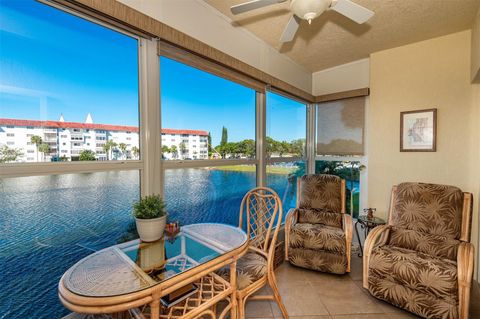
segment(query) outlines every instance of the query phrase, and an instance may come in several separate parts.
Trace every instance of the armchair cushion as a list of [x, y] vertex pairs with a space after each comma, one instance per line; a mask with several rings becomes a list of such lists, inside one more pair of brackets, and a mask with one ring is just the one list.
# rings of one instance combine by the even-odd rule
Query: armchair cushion
[[413, 230], [401, 229], [392, 226], [390, 233], [389, 245], [403, 248], [417, 251], [428, 255], [432, 257], [445, 258], [453, 261], [457, 261], [457, 252], [460, 241], [455, 239], [444, 236], [430, 234]]
[[459, 239], [460, 235], [463, 204], [463, 193], [459, 188], [452, 186], [422, 183], [402, 183], [397, 186], [396, 199], [393, 208], [392, 220], [390, 224], [396, 227], [425, 233]]
[[341, 228], [342, 226], [342, 214], [335, 212], [325, 210], [313, 209], [306, 209], [300, 208], [297, 209], [298, 217], [298, 223], [321, 224], [328, 226], [336, 227]]
[[300, 193], [298, 205], [299, 208], [311, 208], [341, 213], [342, 205], [342, 197], [341, 180], [338, 176], [330, 175], [318, 175], [312, 174], [310, 175], [305, 175], [300, 178]]
[[289, 246], [293, 248], [301, 248], [317, 250], [322, 250], [338, 254], [345, 254], [346, 250], [346, 246], [345, 233], [341, 228], [328, 226], [319, 224], [313, 224], [299, 223], [292, 226], [289, 239]]
[[294, 265], [299, 267], [325, 272], [336, 274], [344, 274], [347, 269], [347, 258], [345, 254], [338, 254], [326, 251], [320, 250], [315, 250], [303, 248], [292, 248], [292, 246], [289, 250], [289, 262]]
[[[402, 305], [406, 302], [421, 302], [422, 298], [416, 299], [420, 296], [431, 296], [445, 301], [451, 304], [457, 304], [458, 297], [457, 267], [456, 262], [450, 260], [438, 258], [434, 258], [422, 253], [402, 248], [386, 245], [375, 247], [372, 251], [369, 263], [368, 277], [369, 289], [374, 295], [398, 305]], [[411, 295], [405, 287], [415, 292], [415, 296]]]
[[[261, 255], [252, 251], [248, 251], [245, 255], [238, 259], [237, 264], [237, 288], [241, 290], [242, 289], [247, 287], [251, 284], [265, 276], [267, 271], [267, 259]], [[230, 267], [224, 267], [216, 272], [227, 281], [231, 280], [230, 279]]]

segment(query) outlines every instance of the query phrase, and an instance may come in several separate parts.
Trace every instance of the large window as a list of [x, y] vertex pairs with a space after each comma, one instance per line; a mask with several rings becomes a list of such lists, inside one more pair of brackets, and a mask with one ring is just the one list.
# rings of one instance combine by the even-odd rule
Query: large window
[[0, 6], [0, 162], [33, 162], [122, 160], [139, 159], [138, 66], [138, 40], [34, 1], [4, 0]]
[[207, 159], [250, 159], [255, 157], [255, 91], [238, 84], [162, 56], [160, 60], [161, 83], [162, 125], [162, 144], [163, 158], [167, 160], [174, 159], [192, 160]]
[[266, 99], [266, 109], [267, 121], [266, 125], [267, 133], [267, 157], [271, 158], [280, 157], [305, 157], [306, 135], [306, 108], [305, 104], [296, 101], [275, 93], [268, 92]]
[[139, 171], [117, 171], [82, 174], [71, 174], [29, 177], [21, 177], [0, 179], [0, 257], [2, 289], [0, 289], [0, 313], [6, 318], [60, 318], [69, 313], [58, 301], [57, 286], [60, 278], [67, 269], [82, 258], [98, 250], [129, 239], [136, 238], [136, 234], [131, 212], [132, 203], [139, 198]]

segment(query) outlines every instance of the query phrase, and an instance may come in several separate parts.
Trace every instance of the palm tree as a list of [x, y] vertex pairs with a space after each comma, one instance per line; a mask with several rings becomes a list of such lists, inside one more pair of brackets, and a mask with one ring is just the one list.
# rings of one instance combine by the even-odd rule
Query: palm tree
[[136, 159], [138, 159], [140, 151], [138, 147], [137, 146], [133, 146], [131, 149], [131, 151], [133, 155]]
[[187, 153], [187, 148], [185, 142], [182, 141], [179, 145], [180, 149], [180, 151], [183, 157], [184, 157], [185, 153]]
[[50, 150], [50, 146], [48, 144], [44, 143], [41, 144], [37, 147], [39, 152], [43, 153], [42, 154], [42, 161], [45, 161], [45, 153], [48, 153]]
[[117, 145], [118, 144], [111, 140], [109, 140], [103, 145], [103, 149], [106, 153], [107, 159], [108, 161], [110, 158], [110, 154], [111, 150], [117, 146]]
[[6, 145], [0, 148], [0, 163], [2, 163], [15, 162], [19, 157], [23, 156], [23, 152], [19, 149], [15, 148], [10, 148]]
[[126, 155], [127, 145], [124, 143], [119, 143], [118, 147], [120, 150], [122, 154], [123, 159], [126, 159]]
[[37, 162], [39, 161], [38, 159], [39, 147], [43, 142], [43, 141], [41, 137], [37, 135], [33, 135], [31, 138], [30, 142], [36, 145], [36, 148]]
[[178, 154], [178, 150], [176, 145], [173, 145], [171, 148], [171, 152], [174, 158], [177, 158]]

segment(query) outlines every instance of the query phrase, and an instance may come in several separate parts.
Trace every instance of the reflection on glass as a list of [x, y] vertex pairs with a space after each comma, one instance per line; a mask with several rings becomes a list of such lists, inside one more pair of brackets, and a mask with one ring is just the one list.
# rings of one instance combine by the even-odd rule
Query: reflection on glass
[[352, 214], [353, 218], [357, 218], [359, 214], [360, 183], [360, 171], [366, 167], [358, 161], [330, 161], [318, 160], [315, 164], [315, 172], [318, 174], [332, 174], [340, 177], [346, 181], [346, 212]]
[[243, 197], [248, 191], [256, 186], [256, 169], [255, 165], [234, 165], [230, 166], [224, 166], [200, 168], [165, 169], [165, 198], [169, 215], [169, 219], [173, 221], [179, 221], [181, 225], [204, 222], [215, 222], [238, 226], [240, 205]]
[[231, 158], [255, 158], [255, 91], [230, 81], [170, 59], [161, 56], [160, 61], [162, 113], [162, 151], [164, 160], [177, 159], [187, 160]]
[[0, 163], [68, 161], [127, 160], [139, 158], [138, 109], [138, 43], [135, 39], [32, 0], [6, 0], [0, 2]]
[[135, 238], [135, 224], [131, 212], [132, 203], [139, 199], [139, 171], [117, 171], [82, 174], [73, 174], [10, 178], [0, 179], [0, 247], [0, 262], [2, 274], [2, 280], [0, 292], [0, 313], [9, 318], [60, 318], [70, 313], [58, 302], [57, 285], [62, 274], [70, 267], [84, 257], [96, 251], [123, 241]]
[[267, 130], [267, 157], [302, 157], [305, 155], [306, 135], [306, 105], [271, 92], [267, 92], [266, 102]]
[[293, 209], [296, 205], [297, 183], [297, 179], [305, 174], [305, 161], [297, 161], [295, 162], [281, 162], [269, 165], [267, 165], [267, 186], [276, 191], [282, 201], [283, 207], [283, 220], [291, 207]]

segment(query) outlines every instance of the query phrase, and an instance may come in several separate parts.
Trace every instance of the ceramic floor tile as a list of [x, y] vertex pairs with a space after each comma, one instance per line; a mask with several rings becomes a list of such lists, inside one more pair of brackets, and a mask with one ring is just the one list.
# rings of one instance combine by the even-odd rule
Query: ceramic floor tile
[[[284, 282], [279, 284], [280, 293], [284, 304], [288, 312], [289, 316], [293, 317], [300, 316], [311, 316], [320, 315], [324, 316], [329, 314], [326, 308], [316, 293], [316, 290], [307, 282], [288, 283]], [[273, 313], [275, 317], [281, 317], [281, 313], [280, 310], [275, 302], [271, 302]]]
[[270, 301], [258, 300], [247, 301], [245, 312], [247, 318], [252, 318], [273, 317], [273, 315], [272, 310], [270, 305]]
[[332, 315], [332, 319], [384, 319], [386, 318], [386, 314], [382, 314], [384, 313], [380, 314], [358, 314], [336, 315]]
[[342, 314], [356, 314], [381, 313], [383, 312], [378, 306], [376, 302], [368, 297], [352, 280], [348, 281], [338, 281], [328, 286], [315, 283], [312, 284], [331, 315]]

